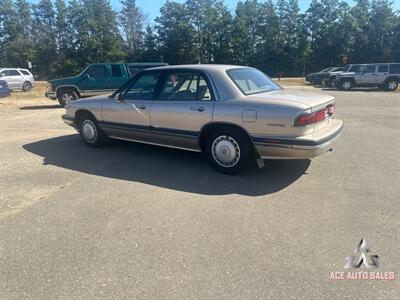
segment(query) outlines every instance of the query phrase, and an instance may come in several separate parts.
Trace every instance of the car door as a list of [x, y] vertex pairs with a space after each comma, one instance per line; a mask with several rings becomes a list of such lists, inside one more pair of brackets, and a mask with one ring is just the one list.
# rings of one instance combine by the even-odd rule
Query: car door
[[91, 65], [86, 71], [81, 78], [78, 84], [78, 87], [82, 96], [91, 96], [104, 94], [111, 93], [112, 89], [110, 85], [110, 70], [109, 66], [105, 64], [99, 65]]
[[361, 84], [363, 79], [363, 72], [365, 69], [365, 65], [353, 65], [351, 69], [351, 72], [354, 72], [353, 78], [357, 84]]
[[367, 85], [376, 84], [377, 76], [376, 69], [376, 65], [366, 65], [366, 66], [362, 74], [362, 76], [360, 76], [360, 84]]
[[199, 150], [198, 139], [199, 132], [204, 125], [212, 120], [213, 111], [215, 98], [207, 77], [203, 72], [186, 70], [177, 71], [173, 70], [165, 73], [162, 81], [157, 99], [152, 102], [150, 114], [151, 134], [154, 142], [180, 148]]
[[102, 109], [102, 118], [103, 116], [102, 126], [108, 135], [112, 137], [138, 141], [149, 142], [150, 118], [150, 108], [161, 72], [159, 71], [145, 72], [136, 76], [121, 89], [118, 95], [103, 104]]
[[388, 77], [389, 71], [389, 65], [385, 64], [381, 64], [383, 65], [378, 65], [377, 76], [376, 80], [377, 84], [381, 84], [385, 82], [386, 78]]

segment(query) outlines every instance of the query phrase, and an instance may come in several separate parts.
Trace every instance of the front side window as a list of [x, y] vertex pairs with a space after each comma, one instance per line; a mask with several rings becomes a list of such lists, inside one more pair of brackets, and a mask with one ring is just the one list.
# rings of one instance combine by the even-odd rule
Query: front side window
[[374, 65], [367, 65], [366, 68], [365, 73], [375, 73], [376, 66]]
[[389, 68], [389, 66], [387, 65], [380, 65], [378, 68], [378, 72], [380, 73], [384, 73], [388, 72]]
[[177, 72], [169, 74], [162, 89], [159, 99], [161, 100], [180, 101], [197, 101], [195, 100], [203, 101], [212, 100], [210, 89], [204, 77], [200, 74], [193, 72]]
[[349, 72], [360, 73], [361, 73], [364, 67], [363, 65], [352, 65], [349, 71]]
[[0, 75], [3, 76], [9, 76], [9, 71], [8, 70], [4, 70], [0, 72]]
[[238, 68], [234, 69], [231, 69], [226, 72], [230, 78], [235, 84], [245, 95], [249, 95], [277, 90], [282, 89], [278, 85], [273, 82], [269, 77], [260, 71], [256, 69], [250, 68]]
[[91, 66], [88, 70], [86, 74], [90, 76], [88, 77], [95, 78], [102, 78], [107, 77], [107, 73], [106, 66], [102, 65], [97, 65], [99, 66]]
[[157, 85], [158, 80], [160, 76], [160, 72], [153, 72], [151, 73], [145, 73], [131, 85], [128, 88], [123, 94], [123, 99], [138, 100], [152, 100], [155, 89]]

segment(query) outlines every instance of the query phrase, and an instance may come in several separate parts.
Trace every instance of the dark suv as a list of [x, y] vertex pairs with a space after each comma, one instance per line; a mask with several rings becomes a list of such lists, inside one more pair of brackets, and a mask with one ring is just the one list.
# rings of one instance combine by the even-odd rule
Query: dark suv
[[334, 76], [333, 81], [336, 87], [342, 90], [349, 90], [354, 87], [378, 87], [378, 88], [390, 91], [395, 91], [398, 87], [400, 80], [400, 63], [378, 63], [376, 64], [356, 64], [348, 65], [343, 72]]

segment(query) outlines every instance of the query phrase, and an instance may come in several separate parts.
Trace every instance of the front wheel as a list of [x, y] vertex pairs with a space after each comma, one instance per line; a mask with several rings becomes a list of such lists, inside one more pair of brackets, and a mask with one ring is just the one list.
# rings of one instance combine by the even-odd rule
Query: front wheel
[[107, 140], [107, 136], [106, 135], [98, 125], [96, 120], [93, 116], [89, 114], [86, 114], [80, 118], [79, 123], [79, 129], [81, 137], [87, 146], [94, 147], [94, 148], [102, 146]]
[[78, 99], [78, 97], [77, 93], [71, 90], [65, 89], [67, 90], [62, 90], [57, 93], [57, 98], [61, 106], [64, 107], [68, 102], [73, 101]]
[[353, 87], [353, 83], [352, 80], [345, 79], [340, 82], [339, 86], [341, 90], [349, 90]]
[[390, 79], [386, 82], [385, 86], [385, 90], [390, 91], [395, 91], [398, 87], [398, 81], [395, 79]]
[[250, 157], [251, 151], [251, 146], [248, 137], [243, 133], [238, 130], [230, 129], [224, 129], [222, 130], [218, 130], [211, 133], [206, 142], [206, 152], [211, 165], [218, 171], [225, 174], [231, 174], [229, 175], [240, 173], [246, 165]]

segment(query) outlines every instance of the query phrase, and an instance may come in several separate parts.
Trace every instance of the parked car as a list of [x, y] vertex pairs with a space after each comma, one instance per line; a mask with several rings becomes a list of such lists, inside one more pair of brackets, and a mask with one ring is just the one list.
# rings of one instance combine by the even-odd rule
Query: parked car
[[309, 82], [314, 85], [320, 85], [324, 83], [324, 80], [327, 80], [329, 77], [329, 73], [331, 72], [340, 71], [344, 69], [340, 67], [330, 67], [317, 72], [308, 74], [305, 79]]
[[335, 75], [333, 79], [335, 86], [342, 90], [349, 90], [355, 87], [377, 87], [389, 91], [395, 91], [398, 87], [400, 80], [400, 63], [379, 63], [375, 64], [365, 64], [349, 65], [342, 73]]
[[25, 92], [30, 92], [35, 85], [35, 82], [34, 77], [31, 72], [27, 69], [15, 68], [0, 68], [0, 79], [6, 81], [8, 85], [11, 90], [21, 90]]
[[58, 100], [60, 105], [64, 107], [67, 101], [73, 101], [81, 98], [104, 94], [111, 93], [116, 90], [136, 74], [142, 70], [147, 68], [168, 65], [164, 63], [99, 63], [87, 66], [81, 73], [76, 76], [50, 80], [48, 83], [48, 90], [45, 94], [45, 96], [53, 100]]
[[8, 86], [7, 82], [3, 80], [0, 80], [0, 98], [4, 98], [10, 96], [11, 92], [11, 91]]
[[345, 69], [345, 67], [339, 67], [333, 70], [328, 72], [327, 76], [325, 76], [321, 83], [324, 86], [334, 87], [335, 86], [334, 83], [333, 79], [334, 79], [336, 75], [341, 74]]
[[127, 140], [201, 152], [205, 152], [214, 168], [223, 173], [232, 174], [240, 172], [249, 160], [255, 156], [262, 159], [300, 159], [311, 158], [331, 150], [342, 129], [343, 122], [334, 118], [335, 108], [334, 97], [323, 94], [301, 91], [285, 90], [260, 71], [249, 67], [222, 65], [183, 65], [181, 66], [160, 67], [142, 71], [110, 96], [101, 96], [69, 102], [66, 107], [66, 113], [62, 117], [65, 123], [77, 129], [86, 145], [93, 147], [101, 146], [108, 138]]

